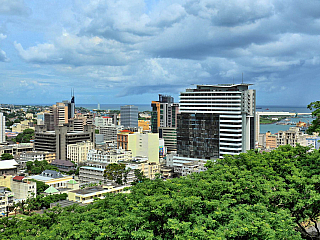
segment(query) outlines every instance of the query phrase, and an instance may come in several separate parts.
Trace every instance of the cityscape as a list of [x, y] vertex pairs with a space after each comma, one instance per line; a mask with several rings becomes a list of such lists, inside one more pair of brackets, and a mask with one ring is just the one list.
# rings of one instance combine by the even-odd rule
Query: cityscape
[[320, 239], [320, 104], [318, 93], [320, 2], [282, 1], [263, 0], [259, 1], [179, 0], [168, 1], [148, 0], [48, 1], [0, 0], [0, 72], [1, 76], [0, 117], [0, 239], [248, 239], [302, 239], [311, 240]]

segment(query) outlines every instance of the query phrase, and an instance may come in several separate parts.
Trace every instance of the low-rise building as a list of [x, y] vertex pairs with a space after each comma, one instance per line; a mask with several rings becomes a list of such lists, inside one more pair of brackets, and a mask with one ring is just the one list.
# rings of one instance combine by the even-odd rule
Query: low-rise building
[[131, 169], [133, 172], [136, 168], [137, 169], [143, 172], [143, 173], [146, 178], [153, 179], [156, 177], [156, 174], [160, 174], [160, 165], [159, 163], [149, 162], [147, 158], [142, 158], [136, 157], [132, 162], [126, 163], [125, 162], [126, 166], [127, 169]]
[[319, 150], [320, 145], [319, 140], [320, 142], [320, 137], [308, 137], [310, 138], [306, 138], [306, 145], [312, 147], [310, 148], [315, 149]]
[[32, 143], [22, 143], [18, 144], [15, 144], [3, 146], [0, 146], [0, 155], [5, 154], [3, 153], [8, 153], [14, 156], [16, 154], [23, 152], [29, 151], [33, 151], [33, 147], [34, 147]]
[[143, 131], [146, 131], [151, 130], [150, 127], [150, 120], [138, 120], [138, 127], [142, 127]]
[[193, 173], [198, 173], [204, 171], [208, 170], [207, 169], [204, 165], [208, 162], [204, 160], [198, 160], [197, 158], [197, 160], [190, 162], [186, 162], [181, 164], [177, 164], [174, 168], [174, 172], [180, 174], [181, 176], [185, 176], [189, 175]]
[[13, 206], [14, 200], [14, 193], [10, 191], [8, 191], [7, 187], [4, 187], [0, 186], [0, 214], [5, 215], [7, 212], [7, 207], [9, 206]]
[[83, 189], [75, 190], [68, 192], [68, 200], [78, 202], [85, 204], [92, 203], [94, 200], [94, 198], [98, 198], [102, 199], [104, 198], [104, 194], [111, 193], [117, 193], [124, 192], [124, 188], [127, 186], [112, 185], [108, 185], [110, 186], [98, 187], [92, 187]]
[[43, 182], [44, 183], [55, 188], [66, 188], [69, 181], [73, 179], [73, 176], [63, 175], [59, 172], [51, 170], [45, 170], [39, 175], [29, 176], [28, 179], [32, 179]]
[[55, 159], [55, 153], [46, 152], [40, 151], [29, 151], [25, 152], [19, 153], [14, 156], [15, 160], [19, 163], [21, 169], [26, 167], [26, 162], [30, 161], [34, 162], [35, 160], [40, 161], [46, 160], [49, 164], [50, 163]]
[[79, 180], [82, 182], [99, 182], [103, 183], [107, 181], [106, 180], [104, 176], [104, 172], [105, 168], [94, 167], [90, 166], [84, 166], [79, 168]]
[[106, 116], [103, 116], [99, 117], [95, 117], [94, 120], [94, 124], [97, 128], [105, 126], [110, 125], [113, 123], [113, 118]]
[[268, 149], [273, 149], [277, 148], [277, 137], [274, 133], [273, 135], [269, 130], [266, 134], [266, 146], [264, 146]]
[[115, 163], [127, 161], [131, 161], [132, 159], [132, 155], [131, 151], [126, 151], [122, 149], [117, 149], [105, 151], [97, 150], [93, 149], [89, 151], [88, 150], [87, 159], [88, 161], [92, 162], [94, 162]]
[[73, 162], [66, 160], [61, 160], [57, 159], [55, 160], [51, 163], [50, 164], [58, 168], [59, 170], [60, 171], [65, 172], [74, 171], [75, 169], [75, 164]]
[[23, 176], [16, 176], [12, 178], [11, 185], [11, 189], [14, 194], [15, 199], [24, 200], [31, 197], [36, 197], [37, 188], [36, 187], [36, 182], [31, 181]]
[[0, 175], [15, 175], [17, 174], [17, 170], [19, 165], [16, 161], [12, 159], [13, 160], [4, 160], [0, 161]]

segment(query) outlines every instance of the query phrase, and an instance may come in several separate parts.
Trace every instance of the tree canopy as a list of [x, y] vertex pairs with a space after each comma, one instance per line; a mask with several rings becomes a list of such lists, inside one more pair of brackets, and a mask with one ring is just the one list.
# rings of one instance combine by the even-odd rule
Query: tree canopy
[[104, 177], [105, 177], [109, 180], [111, 180], [117, 183], [118, 184], [123, 184], [127, 182], [127, 176], [130, 170], [127, 170], [125, 164], [121, 164], [113, 163], [107, 165], [105, 170], [104, 173]]
[[24, 143], [29, 143], [32, 138], [33, 138], [34, 134], [34, 130], [32, 129], [25, 129], [23, 132], [18, 134], [15, 140], [17, 141], [15, 142]]
[[307, 107], [308, 109], [313, 110], [312, 115], [312, 116], [316, 118], [312, 121], [312, 125], [307, 129], [307, 133], [310, 134], [314, 133], [312, 132], [316, 132], [320, 133], [320, 101], [314, 101], [316, 102], [311, 102]]
[[27, 162], [26, 165], [28, 173], [33, 174], [39, 174], [43, 172], [45, 170], [52, 170], [59, 171], [59, 169], [55, 166], [51, 165], [45, 160], [40, 161], [36, 160], [34, 162], [30, 161]]
[[[320, 154], [318, 150], [310, 152], [308, 147], [298, 147], [283, 146], [269, 153], [260, 153], [253, 151], [235, 156], [227, 156], [223, 159], [218, 159], [214, 162], [208, 162], [207, 171], [190, 175], [186, 177], [171, 179], [164, 181], [159, 178], [154, 180], [145, 179], [130, 188], [130, 193], [116, 194], [107, 194], [105, 199], [97, 201], [85, 207], [73, 207], [62, 209], [56, 208], [41, 215], [36, 215], [29, 217], [25, 220], [4, 218], [0, 220], [0, 239], [39, 238], [56, 239], [208, 239], [315, 239], [313, 235], [306, 231], [307, 226], [314, 225], [320, 216]], [[313, 233], [319, 237], [319, 231]]]
[[1, 156], [1, 160], [9, 160], [14, 158], [11, 154], [7, 153], [3, 153]]

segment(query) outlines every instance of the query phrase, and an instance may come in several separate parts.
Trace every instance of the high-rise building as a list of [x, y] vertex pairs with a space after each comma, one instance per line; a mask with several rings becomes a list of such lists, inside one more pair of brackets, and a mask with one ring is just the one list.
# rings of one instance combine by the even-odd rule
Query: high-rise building
[[74, 118], [75, 108], [75, 98], [73, 94], [72, 93], [71, 100], [72, 101], [68, 101], [66, 100], [61, 102], [57, 102], [56, 104], [51, 106], [50, 112], [54, 117], [54, 125], [56, 126], [60, 126], [68, 123], [69, 119], [73, 119]]
[[0, 143], [2, 143], [6, 142], [5, 133], [5, 117], [1, 111], [0, 114]]
[[43, 125], [44, 128], [48, 131], [53, 131], [54, 129], [54, 115], [50, 113], [42, 112], [37, 114], [37, 125]]
[[202, 158], [209, 159], [221, 157], [226, 154], [235, 155], [255, 148], [255, 108], [256, 104], [255, 99], [256, 95], [255, 90], [249, 89], [250, 84], [243, 84], [200, 85], [193, 89], [188, 89], [184, 92], [180, 93], [180, 113], [178, 117], [177, 140], [177, 151], [180, 156], [196, 158]]
[[159, 101], [152, 101], [151, 105], [152, 109], [151, 116], [151, 129], [153, 133], [158, 133], [160, 127], [171, 127], [175, 128], [177, 124], [177, 117], [179, 106], [179, 104], [175, 104], [174, 102], [174, 98], [173, 97], [159, 94]]
[[121, 125], [125, 126], [123, 127], [126, 128], [138, 128], [138, 107], [133, 105], [126, 105], [120, 107], [120, 115]]

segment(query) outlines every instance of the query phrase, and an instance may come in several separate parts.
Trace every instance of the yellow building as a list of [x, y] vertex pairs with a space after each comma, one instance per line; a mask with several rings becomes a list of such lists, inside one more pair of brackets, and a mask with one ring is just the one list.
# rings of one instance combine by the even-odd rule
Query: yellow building
[[11, 188], [11, 180], [13, 176], [11, 175], [2, 175], [4, 176], [0, 176], [0, 186], [5, 186], [3, 187]]
[[44, 170], [40, 175], [36, 175], [28, 177], [30, 179], [32, 179], [43, 182], [44, 183], [55, 188], [67, 188], [68, 182], [74, 178], [72, 176], [64, 175], [63, 175], [59, 172], [58, 172], [51, 170]]
[[273, 149], [277, 148], [277, 139], [276, 135], [272, 134], [270, 133], [272, 132], [267, 132], [266, 135], [266, 148], [269, 149]]
[[144, 131], [150, 130], [150, 120], [138, 120], [138, 127], [142, 127], [143, 128], [143, 132]]
[[90, 203], [94, 201], [94, 198], [98, 198], [102, 199], [104, 198], [104, 194], [111, 193], [119, 193], [124, 191], [125, 186], [115, 186], [109, 185], [111, 186], [97, 187], [92, 187], [84, 189], [75, 190], [67, 192], [68, 196], [68, 200], [71, 201], [78, 202], [86, 204]]
[[44, 160], [45, 160], [49, 163], [53, 162], [56, 158], [56, 153], [49, 152], [45, 152], [44, 155]]
[[34, 127], [30, 127], [29, 124], [30, 120], [25, 120], [19, 123], [16, 123], [12, 125], [12, 132], [20, 132], [18, 133], [22, 132], [27, 129], [31, 129], [35, 130], [35, 128]]
[[149, 161], [150, 162], [159, 163], [159, 137], [158, 133], [143, 133], [131, 132], [127, 130], [122, 130], [117, 136], [118, 148], [121, 148], [127, 150], [131, 150], [132, 154], [132, 157], [140, 156], [143, 157], [147, 157]]

